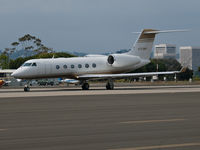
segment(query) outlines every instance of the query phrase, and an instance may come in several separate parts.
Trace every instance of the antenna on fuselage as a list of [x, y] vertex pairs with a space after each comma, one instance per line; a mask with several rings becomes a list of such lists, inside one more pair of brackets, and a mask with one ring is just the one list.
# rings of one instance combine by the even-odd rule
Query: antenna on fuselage
[[53, 60], [54, 58], [54, 54], [52, 58]]

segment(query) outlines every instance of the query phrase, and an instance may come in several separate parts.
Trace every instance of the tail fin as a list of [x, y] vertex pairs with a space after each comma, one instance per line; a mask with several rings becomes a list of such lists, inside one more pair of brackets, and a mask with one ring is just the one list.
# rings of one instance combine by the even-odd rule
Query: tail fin
[[128, 52], [128, 54], [138, 56], [143, 59], [149, 59], [152, 51], [153, 44], [155, 37], [156, 34], [161, 33], [176, 32], [180, 32], [189, 31], [187, 30], [168, 30], [162, 31], [151, 29], [145, 29], [141, 32], [140, 33], [139, 38], [137, 40], [130, 52]]
[[[129, 54], [133, 55], [138, 56], [143, 59], [149, 59], [150, 57], [150, 55], [152, 51], [153, 44], [155, 37], [156, 32], [155, 34], [153, 31], [157, 31], [158, 30], [149, 29], [145, 29], [140, 33], [139, 37], [134, 45], [132, 49], [129, 53]], [[152, 32], [153, 33], [148, 33], [148, 32]]]

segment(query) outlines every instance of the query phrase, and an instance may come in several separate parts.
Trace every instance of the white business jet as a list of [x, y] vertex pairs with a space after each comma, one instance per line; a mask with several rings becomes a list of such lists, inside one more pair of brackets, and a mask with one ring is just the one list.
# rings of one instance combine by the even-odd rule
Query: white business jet
[[[12, 76], [18, 79], [25, 79], [27, 80], [43, 78], [58, 78], [58, 77], [74, 79], [77, 80], [82, 87], [83, 90], [88, 90], [89, 86], [88, 81], [91, 80], [105, 79], [108, 80], [106, 85], [106, 89], [110, 90], [114, 89], [113, 80], [118, 78], [137, 77], [142, 77], [151, 76], [165, 74], [175, 74], [181, 71], [159, 72], [137, 73], [128, 73], [149, 63], [150, 63], [150, 55], [152, 51], [153, 44], [156, 34], [161, 33], [186, 31], [184, 30], [172, 30], [162, 31], [150, 29], [145, 29], [141, 32], [139, 32], [139, 37], [133, 47], [129, 52], [121, 54], [110, 54], [109, 56], [103, 55], [88, 55], [85, 57], [61, 58], [39, 59], [34, 59], [26, 61], [23, 65], [14, 72], [13, 72]], [[24, 91], [30, 91], [29, 84], [24, 86]]]

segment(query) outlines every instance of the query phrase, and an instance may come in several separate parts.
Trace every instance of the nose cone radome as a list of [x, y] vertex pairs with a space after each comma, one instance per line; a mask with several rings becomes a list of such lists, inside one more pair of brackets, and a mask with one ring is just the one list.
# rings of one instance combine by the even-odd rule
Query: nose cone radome
[[20, 78], [21, 76], [21, 74], [19, 70], [18, 69], [12, 73], [11, 76], [15, 78]]

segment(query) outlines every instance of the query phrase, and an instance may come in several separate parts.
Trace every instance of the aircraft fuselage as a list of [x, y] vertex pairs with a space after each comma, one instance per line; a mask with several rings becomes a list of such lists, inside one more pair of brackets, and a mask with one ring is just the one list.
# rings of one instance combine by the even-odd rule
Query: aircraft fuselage
[[132, 71], [150, 62], [148, 61], [150, 60], [143, 60], [139, 58], [141, 57], [122, 54], [114, 54], [111, 56], [115, 59], [114, 60], [113, 64], [109, 64], [108, 59], [109, 56], [105, 56], [87, 57], [82, 57], [62, 58], [40, 59], [33, 59], [26, 62], [19, 68], [15, 71], [13, 75], [17, 78], [26, 79], [49, 78], [58, 77], [63, 77], [77, 79], [76, 77], [80, 75], [87, 74], [99, 74], [118, 73], [122, 73]]

